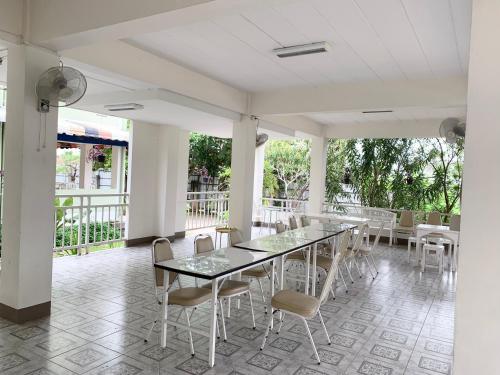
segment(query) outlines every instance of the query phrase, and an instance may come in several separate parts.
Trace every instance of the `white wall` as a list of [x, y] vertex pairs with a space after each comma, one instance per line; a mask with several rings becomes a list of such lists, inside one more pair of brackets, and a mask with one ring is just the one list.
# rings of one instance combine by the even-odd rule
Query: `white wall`
[[128, 233], [127, 238], [132, 239], [142, 238], [156, 235], [157, 231], [157, 201], [153, 198], [157, 196], [158, 188], [158, 139], [159, 125], [153, 125], [141, 122], [135, 121], [131, 127], [129, 149], [129, 165], [128, 188], [130, 195]]
[[309, 210], [313, 213], [319, 213], [322, 211], [325, 194], [326, 165], [327, 155], [328, 139], [321, 137], [312, 137], [311, 142], [311, 163], [310, 176], [309, 199]]
[[500, 282], [499, 272], [500, 256], [500, 246], [498, 235], [500, 223], [500, 168], [498, 164], [500, 157], [500, 113], [499, 109], [500, 97], [500, 49], [498, 45], [500, 5], [499, 0], [474, 0], [473, 5], [472, 34], [469, 73], [467, 130], [465, 146], [462, 217], [456, 307], [454, 364], [454, 375], [489, 374], [500, 374], [500, 368], [498, 358], [500, 347], [500, 299], [498, 293]]

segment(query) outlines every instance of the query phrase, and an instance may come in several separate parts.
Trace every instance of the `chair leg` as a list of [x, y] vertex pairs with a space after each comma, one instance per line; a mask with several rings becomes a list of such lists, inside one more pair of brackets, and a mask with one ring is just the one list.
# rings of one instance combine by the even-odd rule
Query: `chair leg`
[[218, 339], [220, 339], [220, 332], [219, 328], [218, 315], [220, 314], [217, 314], [216, 324], [217, 338]]
[[147, 334], [144, 340], [144, 342], [148, 342], [154, 328], [158, 321], [158, 319], [155, 319], [151, 325], [150, 329], [149, 329]]
[[250, 291], [249, 289], [248, 294], [250, 305], [252, 319], [253, 329], [255, 330], [256, 328], [254, 312], [253, 305], [252, 296]]
[[184, 310], [186, 317], [188, 329], [189, 340], [190, 344], [191, 354], [193, 356], [195, 355], [194, 350], [193, 340], [192, 336], [190, 320], [189, 314], [187, 311], [187, 309], [184, 309]]
[[257, 280], [260, 288], [263, 304], [264, 302], [264, 313], [267, 314], [267, 308], [265, 296], [261, 280], [258, 277]]
[[370, 263], [367, 256], [364, 256], [364, 259], [367, 265], [369, 271], [372, 277], [372, 279], [376, 279], [375, 278], [373, 271], [372, 271]]
[[223, 335], [224, 339], [223, 339], [225, 343], [227, 340], [226, 329], [225, 325], [225, 321], [223, 308], [222, 297], [219, 301], [221, 313], [220, 312], [222, 327]]
[[282, 313], [281, 319], [280, 319], [277, 332], [275, 333], [278, 334], [279, 334], [282, 327], [283, 321], [284, 323], [285, 313]]
[[321, 324], [323, 328], [325, 335], [327, 339], [328, 345], [331, 345], [331, 341], [325, 324], [321, 313], [318, 309], [318, 315], [320, 319]]
[[344, 260], [344, 264], [347, 271], [347, 272], [352, 284], [354, 283], [354, 281], [351, 274], [349, 267], [347, 264], [346, 260]]
[[354, 258], [352, 259], [354, 263], [356, 268], [359, 275], [359, 278], [362, 278], [363, 275], [362, 274], [356, 259]]
[[313, 338], [309, 328], [307, 322], [305, 318], [302, 318], [310, 341], [313, 348], [314, 353], [318, 363], [319, 364], [321, 363]]
[[[264, 336], [262, 344], [260, 348], [261, 352], [264, 349], [269, 332], [271, 327], [271, 323], [274, 316], [271, 312], [269, 319]], [[277, 311], [279, 310], [274, 310]]]
[[376, 266], [376, 265], [373, 255], [370, 253], [369, 257], [371, 258], [373, 266], [375, 270], [377, 275], [379, 274], [379, 272]]
[[347, 285], [345, 281], [345, 279], [342, 272], [340, 268], [339, 269], [339, 273], [341, 277], [343, 283], [345, 287], [346, 293], [348, 293], [348, 290]]

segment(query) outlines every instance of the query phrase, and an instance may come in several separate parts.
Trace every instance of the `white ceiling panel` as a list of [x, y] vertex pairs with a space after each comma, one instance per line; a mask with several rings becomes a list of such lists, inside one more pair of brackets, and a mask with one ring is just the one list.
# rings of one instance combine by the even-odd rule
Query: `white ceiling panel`
[[[313, 86], [346, 82], [358, 82], [374, 80], [441, 78], [466, 73], [470, 32], [470, 0], [297, 0], [283, 3], [270, 2], [255, 8], [247, 8], [230, 15], [133, 38], [131, 42], [140, 47], [238, 88], [253, 92], [301, 86]], [[282, 59], [277, 58], [271, 50], [283, 46], [311, 43], [325, 40], [333, 46], [329, 53]]]
[[438, 76], [445, 75], [456, 75], [463, 74], [455, 31], [454, 28], [453, 18], [449, 1], [443, 0], [402, 0], [410, 21], [426, 55], [434, 74]]

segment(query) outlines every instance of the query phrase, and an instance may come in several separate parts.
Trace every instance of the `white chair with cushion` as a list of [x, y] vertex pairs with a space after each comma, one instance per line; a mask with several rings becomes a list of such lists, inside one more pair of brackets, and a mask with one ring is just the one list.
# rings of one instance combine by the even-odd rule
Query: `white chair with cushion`
[[[169, 272], [168, 305], [176, 305], [181, 307], [181, 313], [184, 312], [186, 317], [187, 325], [176, 322], [169, 323], [176, 327], [187, 329], [189, 336], [191, 353], [194, 357], [194, 348], [191, 330], [190, 317], [187, 309], [193, 309], [210, 300], [212, 294], [210, 289], [194, 287], [180, 287], [180, 282], [178, 289], [170, 290], [175, 280], [179, 281], [177, 273]], [[154, 267], [154, 263], [170, 260], [174, 258], [170, 242], [167, 238], [158, 238], [152, 244], [152, 257], [154, 284], [155, 294], [158, 304], [162, 306], [162, 300], [164, 280], [164, 271]], [[153, 323], [145, 339], [146, 343], [147, 342], [155, 325], [160, 319], [159, 315]]]
[[[262, 279], [266, 278], [270, 278], [270, 273], [264, 265], [261, 265], [256, 267], [246, 270], [241, 273], [242, 276], [247, 277], [250, 281], [253, 279], [257, 280], [260, 289], [262, 300], [264, 304], [264, 313], [267, 314], [267, 305], [265, 296], [262, 284]], [[233, 246], [239, 243], [243, 242], [242, 233], [237, 229], [230, 233], [229, 238], [230, 245]]]
[[[373, 252], [377, 249], [384, 226], [383, 222], [378, 229], [375, 239], [372, 246], [367, 246], [363, 244], [359, 249], [357, 255], [363, 257], [368, 267], [370, 274], [374, 280], [376, 276], [379, 273], [377, 269], [373, 255]], [[369, 259], [373, 262], [371, 266]], [[375, 273], [372, 270], [372, 265], [373, 266]]]
[[428, 214], [427, 223], [427, 224], [432, 225], [437, 225], [441, 226], [442, 224], [441, 216], [440, 212], [434, 211], [433, 211]]
[[296, 218], [294, 215], [292, 215], [288, 217], [289, 223], [289, 229], [291, 230], [298, 229], [298, 226]]
[[271, 315], [269, 320], [260, 350], [264, 349], [271, 327], [271, 323], [275, 312], [279, 312], [283, 313], [278, 328], [278, 334], [286, 315], [290, 315], [298, 318], [302, 320], [312, 346], [316, 360], [320, 365], [321, 361], [316, 348], [316, 346], [308, 325], [307, 321], [312, 319], [318, 316], [327, 340], [328, 344], [331, 345], [331, 341], [322, 316], [320, 310], [321, 305], [326, 301], [336, 277], [338, 270], [338, 265], [342, 252], [342, 248], [347, 248], [349, 238], [347, 233], [343, 233], [341, 241], [341, 247], [339, 252], [333, 260], [329, 269], [319, 298], [291, 290], [283, 290], [276, 293], [271, 300], [271, 308], [276, 310]]
[[[256, 327], [252, 299], [249, 282], [235, 280], [223, 279], [219, 284], [218, 299], [221, 312], [220, 313], [222, 324], [222, 329], [225, 341], [227, 340], [227, 336], [226, 332], [225, 323], [223, 303], [224, 299], [228, 300], [231, 298], [247, 294], [249, 298], [253, 327], [254, 330]], [[196, 236], [194, 244], [195, 252], [197, 254], [201, 254], [206, 252], [210, 252], [215, 250], [214, 244], [211, 236], [207, 234]], [[209, 283], [202, 286], [202, 288], [206, 288], [211, 289], [213, 284]]]
[[394, 229], [394, 234], [395, 234], [394, 238], [397, 242], [398, 236], [401, 233], [410, 236], [414, 233], [414, 215], [412, 211], [408, 210], [405, 210], [401, 212], [400, 220], [398, 224]]

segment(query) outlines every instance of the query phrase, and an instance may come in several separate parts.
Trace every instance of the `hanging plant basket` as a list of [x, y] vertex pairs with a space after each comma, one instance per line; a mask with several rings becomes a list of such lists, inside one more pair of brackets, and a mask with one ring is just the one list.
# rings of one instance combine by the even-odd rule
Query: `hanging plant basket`
[[99, 155], [97, 157], [97, 162], [104, 163], [106, 160], [106, 156], [103, 154]]

